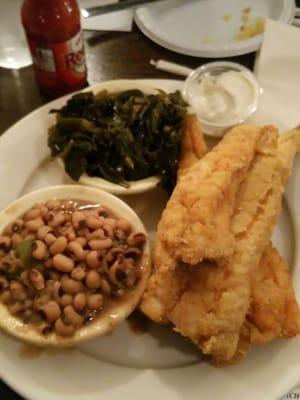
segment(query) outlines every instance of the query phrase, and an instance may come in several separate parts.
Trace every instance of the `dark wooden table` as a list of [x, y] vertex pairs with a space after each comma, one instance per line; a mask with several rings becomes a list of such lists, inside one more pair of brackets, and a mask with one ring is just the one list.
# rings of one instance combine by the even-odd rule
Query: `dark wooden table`
[[[180, 77], [157, 70], [148, 63], [151, 58], [156, 59], [160, 58], [179, 63], [194, 68], [209, 61], [208, 59], [196, 58], [177, 54], [162, 48], [148, 40], [135, 26], [131, 33], [86, 33], [86, 53], [89, 77], [90, 82], [99, 82], [112, 79], [127, 78], [151, 78], [180, 79]], [[0, 69], [0, 134], [21, 118], [38, 107], [50, 101], [40, 93], [34, 79], [32, 66], [18, 70]], [[0, 400], [22, 400], [21, 398], [0, 381]], [[254, 53], [243, 56], [235, 57], [231, 59], [252, 69], [254, 61]]]

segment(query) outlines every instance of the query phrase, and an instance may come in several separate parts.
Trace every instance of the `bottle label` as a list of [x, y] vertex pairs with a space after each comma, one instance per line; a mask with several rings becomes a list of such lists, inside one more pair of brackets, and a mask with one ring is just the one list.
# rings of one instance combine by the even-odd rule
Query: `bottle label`
[[37, 74], [47, 75], [48, 79], [54, 79], [63, 81], [69, 84], [75, 84], [86, 78], [86, 70], [83, 37], [81, 29], [76, 35], [67, 41], [58, 43], [50, 44], [37, 43], [29, 38], [29, 44]]

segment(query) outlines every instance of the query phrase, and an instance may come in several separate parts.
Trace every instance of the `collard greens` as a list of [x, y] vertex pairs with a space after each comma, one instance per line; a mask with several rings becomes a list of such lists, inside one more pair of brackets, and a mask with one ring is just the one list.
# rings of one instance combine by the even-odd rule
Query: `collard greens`
[[59, 156], [64, 160], [65, 170], [74, 180], [78, 180], [84, 172], [91, 176], [97, 176], [122, 185], [126, 186], [128, 181], [132, 181], [160, 174], [163, 187], [171, 193], [176, 181], [176, 175], [178, 163], [182, 124], [186, 113], [187, 105], [178, 91], [170, 94], [159, 91], [154, 95], [146, 95], [137, 89], [112, 94], [104, 90], [96, 95], [90, 92], [75, 94], [62, 109], [50, 111], [57, 114], [57, 123], [49, 129], [48, 144], [54, 157]]

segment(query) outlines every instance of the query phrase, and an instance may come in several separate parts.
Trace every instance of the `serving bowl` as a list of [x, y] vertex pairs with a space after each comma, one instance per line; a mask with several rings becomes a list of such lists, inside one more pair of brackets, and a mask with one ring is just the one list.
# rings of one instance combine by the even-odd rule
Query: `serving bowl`
[[[73, 336], [59, 336], [53, 332], [45, 335], [11, 314], [6, 306], [0, 302], [0, 328], [12, 335], [27, 342], [40, 346], [65, 347], [73, 346], [77, 344], [108, 333], [110, 332], [133, 311], [139, 302], [144, 291], [145, 290], [151, 267], [149, 242], [147, 236], [140, 262], [141, 277], [135, 287], [121, 300], [104, 310], [90, 322], [77, 329]], [[146, 235], [145, 227], [139, 218], [135, 213], [128, 205], [118, 198], [110, 194], [95, 188], [90, 188], [78, 185], [61, 185], [38, 190], [30, 193], [18, 199], [0, 212], [0, 229], [1, 233], [9, 223], [23, 215], [29, 209], [36, 204], [53, 199], [61, 200], [72, 199], [98, 204], [113, 212], [115, 216], [127, 219], [131, 224], [133, 232], [141, 232]]]
[[[125, 185], [120, 185], [109, 181], [103, 178], [90, 176], [85, 173], [79, 178], [78, 183], [84, 185], [101, 189], [113, 194], [119, 195], [136, 194], [145, 192], [154, 189], [159, 183], [161, 179], [157, 176], [152, 176], [134, 181], [129, 181], [125, 182]], [[153, 89], [151, 86], [136, 80], [116, 80], [97, 84], [97, 91], [93, 90], [94, 94], [98, 93], [103, 90], [107, 90], [109, 93], [113, 93], [135, 89], [139, 90], [146, 94], [156, 94], [157, 90]], [[60, 166], [64, 169], [64, 163], [62, 159], [58, 157], [57, 160]], [[91, 88], [87, 88], [82, 91], [85, 92], [91, 91]]]

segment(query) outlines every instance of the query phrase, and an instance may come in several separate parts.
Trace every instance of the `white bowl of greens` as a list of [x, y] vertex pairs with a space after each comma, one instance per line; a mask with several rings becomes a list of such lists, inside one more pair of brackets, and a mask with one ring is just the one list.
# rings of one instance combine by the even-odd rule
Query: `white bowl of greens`
[[169, 193], [175, 185], [180, 143], [181, 128], [186, 112], [187, 107], [179, 92], [168, 94], [160, 90], [133, 80], [117, 80], [107, 82], [97, 85], [93, 92], [89, 89], [72, 96], [61, 109], [52, 111], [56, 116], [56, 122], [49, 130], [48, 143], [53, 157], [57, 157], [60, 164], [71, 178], [81, 184], [96, 187], [117, 195], [141, 193], [152, 189], [161, 184]]

